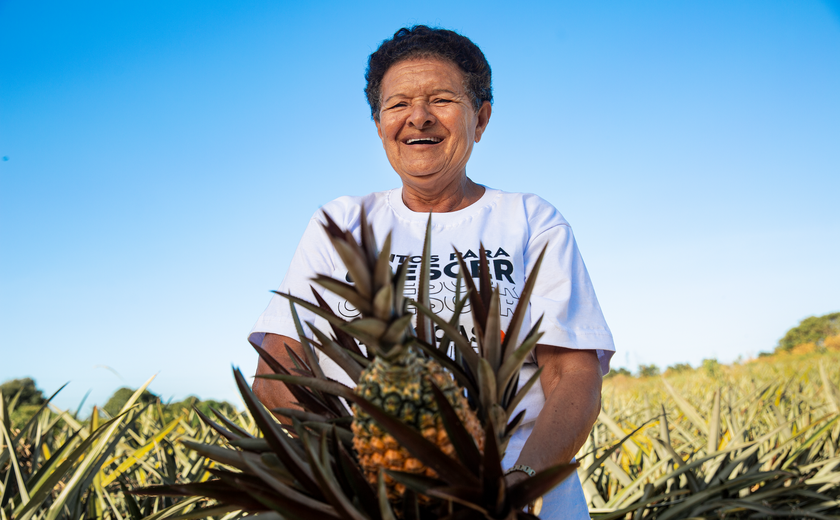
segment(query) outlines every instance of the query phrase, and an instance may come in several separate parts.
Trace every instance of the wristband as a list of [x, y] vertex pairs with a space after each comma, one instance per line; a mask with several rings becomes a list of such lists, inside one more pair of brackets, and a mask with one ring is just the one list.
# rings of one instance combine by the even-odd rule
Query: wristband
[[[529, 466], [521, 464], [517, 464], [505, 471], [505, 475], [518, 471], [526, 474], [530, 477], [533, 477], [536, 473], [534, 469]], [[543, 498], [539, 497], [527, 505], [526, 510], [529, 514], [538, 515], [542, 508]]]
[[504, 474], [507, 475], [514, 472], [518, 471], [526, 473], [529, 477], [533, 477], [536, 473], [534, 469], [529, 466], [521, 464], [517, 464], [506, 470]]

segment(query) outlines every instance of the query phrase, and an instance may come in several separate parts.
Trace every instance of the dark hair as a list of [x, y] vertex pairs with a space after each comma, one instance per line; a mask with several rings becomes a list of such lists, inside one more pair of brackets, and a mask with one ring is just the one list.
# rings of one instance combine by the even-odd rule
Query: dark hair
[[424, 25], [416, 25], [410, 28], [402, 28], [395, 33], [392, 39], [383, 41], [377, 50], [369, 56], [368, 65], [365, 76], [367, 83], [365, 90], [372, 117], [377, 121], [381, 102], [381, 84], [384, 76], [390, 67], [398, 62], [414, 58], [439, 58], [452, 62], [463, 72], [465, 79], [465, 89], [470, 96], [477, 112], [485, 100], [492, 103], [491, 69], [482, 51], [469, 39], [452, 31], [438, 28], [431, 28]]

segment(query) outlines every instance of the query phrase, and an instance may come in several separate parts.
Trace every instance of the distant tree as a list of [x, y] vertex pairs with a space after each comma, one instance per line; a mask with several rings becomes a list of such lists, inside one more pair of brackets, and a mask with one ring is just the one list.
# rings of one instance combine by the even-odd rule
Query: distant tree
[[631, 372], [625, 368], [621, 367], [611, 369], [609, 373], [604, 378], [610, 378], [621, 375], [625, 376], [632, 377]]
[[[106, 411], [112, 417], [118, 414], [123, 407], [136, 390], [124, 387], [117, 390], [106, 403], [102, 410]], [[137, 402], [143, 404], [147, 404], [155, 402], [159, 397], [147, 390], [144, 390]]]
[[723, 373], [720, 363], [714, 358], [704, 359], [701, 365], [702, 370], [710, 377], [716, 378], [721, 376]]
[[190, 410], [194, 406], [206, 415], [213, 417], [211, 409], [219, 411], [226, 415], [231, 415], [237, 412], [235, 407], [226, 401], [206, 400], [202, 400], [192, 395], [181, 401], [170, 404], [166, 407], [174, 412], [172, 413], [179, 413], [184, 409]]
[[679, 373], [688, 371], [692, 371], [693, 369], [690, 364], [684, 363], [678, 363], [674, 365], [668, 366], [666, 370], [666, 374], [671, 373]]
[[799, 323], [799, 325], [787, 331], [784, 337], [780, 340], [776, 348], [776, 352], [783, 351], [788, 351], [801, 344], [806, 343], [814, 343], [821, 347], [826, 338], [831, 336], [840, 335], [840, 312], [817, 317], [813, 316], [806, 318]]
[[38, 389], [33, 379], [29, 378], [23, 378], [21, 379], [15, 379], [7, 381], [0, 385], [0, 390], [8, 403], [20, 392], [17, 405], [34, 405], [39, 406], [46, 401], [41, 390]]
[[659, 367], [654, 364], [648, 365], [639, 365], [639, 377], [651, 377], [659, 375], [660, 371]]

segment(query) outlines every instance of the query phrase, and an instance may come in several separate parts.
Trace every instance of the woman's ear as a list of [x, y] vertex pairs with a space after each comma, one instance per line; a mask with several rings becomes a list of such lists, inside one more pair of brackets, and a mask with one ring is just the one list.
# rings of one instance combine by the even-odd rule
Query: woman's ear
[[489, 122], [492, 111], [492, 104], [488, 101], [484, 101], [478, 111], [475, 132], [475, 143], [479, 142]]
[[379, 136], [380, 140], [382, 140], [382, 132], [379, 120], [377, 119], [379, 118], [374, 118], [374, 122], [376, 127], [378, 136]]

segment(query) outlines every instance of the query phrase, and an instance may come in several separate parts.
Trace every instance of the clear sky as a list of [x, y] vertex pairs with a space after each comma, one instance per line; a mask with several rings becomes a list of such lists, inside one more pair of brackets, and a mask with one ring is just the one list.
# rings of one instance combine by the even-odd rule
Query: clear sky
[[336, 197], [389, 189], [399, 184], [378, 141], [363, 94], [366, 56], [400, 27], [423, 22], [463, 32], [484, 49], [494, 71], [495, 106], [488, 130], [469, 163], [468, 173], [475, 181], [504, 190], [535, 192], [558, 207], [572, 225], [618, 349], [612, 366], [666, 365], [714, 357], [725, 363], [772, 349], [784, 332], [806, 317], [840, 309], [840, 2], [815, 0], [531, 2], [226, 2], [210, 1], [76, 2], [5, 0], [0, 11], [0, 380], [31, 375], [47, 393], [70, 381], [57, 403], [73, 409], [90, 389], [89, 403], [102, 404], [118, 386], [137, 386], [158, 372], [151, 389], [166, 399], [190, 395], [237, 401], [230, 365], [252, 372], [257, 360], [245, 336], [279, 284], [305, 224], [318, 207]]

